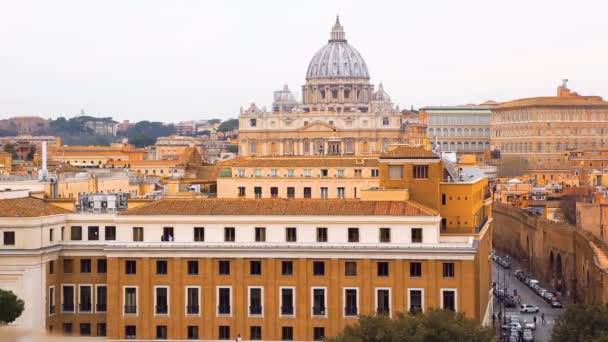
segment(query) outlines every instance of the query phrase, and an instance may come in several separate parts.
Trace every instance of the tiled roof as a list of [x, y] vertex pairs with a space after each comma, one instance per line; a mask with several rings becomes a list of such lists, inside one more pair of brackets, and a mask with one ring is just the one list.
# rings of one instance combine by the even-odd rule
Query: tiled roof
[[425, 159], [439, 159], [438, 155], [422, 147], [408, 146], [399, 146], [394, 149], [387, 152], [382, 153], [380, 156], [381, 159], [385, 158], [390, 159], [409, 159], [407, 158], [418, 159], [420, 158]]
[[[379, 163], [377, 158], [324, 157], [273, 157], [269, 158], [263, 157], [253, 157], [251, 158], [243, 159], [234, 161], [231, 165], [237, 167], [288, 167], [292, 168], [303, 167], [377, 167]], [[223, 165], [227, 165], [227, 163], [223, 163]]]
[[30, 197], [22, 197], [24, 198], [6, 199], [0, 200], [0, 217], [35, 217], [46, 216], [70, 213], [70, 211], [53, 205], [41, 199]]
[[177, 162], [178, 165], [202, 165], [203, 161], [198, 151], [195, 147], [191, 147], [184, 149], [184, 150], [181, 154]]
[[590, 107], [599, 106], [608, 108], [608, 103], [598, 96], [565, 96], [561, 97], [538, 97], [521, 99], [503, 103], [495, 107], [496, 110], [505, 109], [525, 107], [542, 106], [558, 106], [562, 107], [577, 106], [592, 106]]
[[405, 201], [366, 201], [342, 199], [163, 199], [144, 206], [125, 211], [120, 215], [234, 215], [238, 216], [249, 215], [282, 215], [305, 216], [430, 216], [435, 216], [436, 213], [414, 203]]

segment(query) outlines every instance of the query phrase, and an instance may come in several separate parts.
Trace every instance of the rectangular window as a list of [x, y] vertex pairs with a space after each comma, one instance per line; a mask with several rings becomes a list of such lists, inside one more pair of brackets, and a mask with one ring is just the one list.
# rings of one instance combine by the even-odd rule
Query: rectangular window
[[320, 198], [323, 199], [327, 199], [328, 197], [328, 188], [326, 187], [320, 187]]
[[15, 245], [15, 232], [11, 231], [6, 231], [3, 233], [4, 241], [4, 245]]
[[336, 176], [342, 178], [340, 177], [345, 177], [345, 170], [343, 169], [337, 169], [336, 172]]
[[391, 232], [390, 228], [380, 228], [379, 231], [380, 235], [379, 239], [381, 243], [390, 243], [391, 241]]
[[245, 187], [238, 187], [238, 197], [244, 197], [246, 196], [246, 192]]
[[262, 340], [262, 330], [261, 326], [250, 326], [250, 340]]
[[91, 273], [92, 266], [91, 263], [91, 259], [81, 259], [80, 262], [80, 273]]
[[279, 193], [278, 187], [271, 187], [270, 190], [270, 194], [271, 198], [276, 198], [278, 197], [278, 193]]
[[327, 242], [328, 240], [328, 232], [327, 228], [323, 227], [319, 227], [316, 229], [317, 237], [317, 242]]
[[230, 315], [231, 313], [231, 288], [227, 287], [222, 287], [218, 288], [218, 297], [217, 301], [218, 305], [218, 315]]
[[447, 230], [447, 220], [446, 218], [442, 218], [441, 221], [441, 231], [443, 231]]
[[92, 287], [89, 285], [79, 285], [79, 312], [91, 312], [92, 310]]
[[313, 337], [314, 341], [323, 341], [325, 336], [325, 328], [323, 327], [314, 327], [313, 330]]
[[167, 339], [167, 326], [165, 325], [157, 325], [156, 328], [156, 339], [164, 340]]
[[354, 176], [358, 178], [362, 177], [362, 169], [355, 169], [354, 172]]
[[295, 170], [293, 169], [288, 169], [287, 172], [287, 177], [295, 177]]
[[137, 335], [136, 334], [136, 326], [134, 325], [126, 325], [125, 328], [125, 339], [136, 339]]
[[447, 263], [443, 263], [443, 277], [446, 278], [453, 278], [455, 274], [455, 267], [454, 263], [449, 262], [451, 263], [445, 262]]
[[280, 316], [292, 316], [296, 313], [294, 309], [295, 289], [293, 288], [281, 288], [280, 293], [281, 297], [280, 298]]
[[159, 275], [167, 275], [168, 271], [168, 262], [165, 260], [157, 260], [156, 263], [156, 274]]
[[312, 198], [312, 194], [311, 187], [304, 187], [303, 190], [303, 198]]
[[188, 326], [187, 329], [187, 339], [191, 340], [195, 340], [199, 339], [199, 331], [198, 326]]
[[61, 228], [61, 241], [64, 241], [65, 232], [65, 228], [63, 225]]
[[345, 306], [345, 313], [344, 311], [345, 316], [353, 317], [358, 315], [358, 289], [348, 288], [346, 289], [345, 290], [344, 296]]
[[194, 241], [201, 242], [205, 241], [205, 234], [204, 227], [194, 227]]
[[359, 242], [359, 229], [357, 228], [348, 228], [348, 242]]
[[389, 263], [385, 261], [381, 261], [377, 262], [377, 276], [380, 277], [388, 277], [389, 275]]
[[125, 273], [128, 275], [132, 275], [136, 274], [137, 269], [136, 266], [136, 261], [134, 260], [126, 260], [125, 263]]
[[225, 340], [229, 340], [230, 338], [230, 326], [225, 326], [221, 325], [223, 326], [219, 326], [219, 339]]
[[54, 234], [54, 230], [52, 227], [49, 231], [49, 241], [52, 242], [53, 242]]
[[91, 334], [91, 324], [89, 323], [81, 323], [79, 324], [80, 336], [90, 336]]
[[282, 261], [281, 264], [281, 271], [283, 276], [289, 276], [293, 275], [293, 262], [291, 261]]
[[352, 277], [357, 276], [357, 262], [353, 261], [346, 261], [345, 264], [345, 276]]
[[295, 198], [295, 187], [287, 187], [287, 198]]
[[312, 312], [312, 316], [326, 316], [326, 301], [325, 288], [312, 288], [312, 305], [313, 303]]
[[250, 263], [250, 275], [261, 275], [262, 271], [262, 265], [261, 261], [257, 260], [251, 260]]
[[187, 262], [187, 271], [188, 275], [198, 275], [199, 273], [199, 266], [198, 261], [194, 260], [190, 260], [188, 261]]
[[99, 273], [103, 274], [107, 273], [107, 259], [97, 259], [97, 273]]
[[293, 327], [289, 326], [283, 326], [281, 330], [281, 340], [284, 341], [293, 341]]
[[88, 229], [88, 240], [99, 240], [99, 227], [95, 226], [89, 226]]
[[403, 179], [403, 166], [401, 165], [389, 165], [389, 179], [394, 180], [399, 180]]
[[379, 169], [372, 169], [371, 172], [371, 177], [377, 178], [378, 176], [379, 178]]
[[228, 260], [219, 260], [218, 265], [219, 263], [219, 275], [230, 275], [230, 261]]
[[422, 243], [423, 241], [423, 232], [422, 228], [412, 228], [411, 231], [411, 242], [414, 243]]
[[456, 311], [456, 291], [452, 289], [441, 289], [441, 307], [446, 310]]
[[256, 227], [255, 230], [255, 241], [258, 242], [265, 242], [266, 240], [266, 228], [262, 227]]
[[116, 240], [116, 227], [114, 226], [105, 226], [105, 240], [108, 241], [112, 241]]
[[304, 169], [303, 172], [303, 176], [306, 177], [312, 177], [312, 169]]
[[446, 194], [442, 194], [441, 199], [442, 205], [446, 205], [447, 201]]
[[78, 226], [71, 226], [71, 240], [82, 240], [82, 227]]
[[297, 240], [296, 228], [294, 227], [287, 227], [286, 230], [286, 242], [296, 242]]
[[261, 198], [262, 198], [262, 187], [254, 187], [254, 197], [258, 199]]
[[410, 277], [414, 278], [418, 278], [422, 277], [422, 263], [420, 262], [410, 262]]
[[73, 271], [73, 260], [71, 259], [64, 259], [63, 262], [63, 273], [72, 273]]
[[325, 265], [324, 261], [313, 261], [313, 275], [316, 276], [324, 276], [325, 274]]
[[74, 306], [75, 298], [75, 293], [74, 286], [72, 285], [62, 285], [62, 312], [74, 312], [75, 310], [75, 304]]
[[377, 304], [376, 310], [377, 314], [382, 315], [390, 315], [390, 290], [388, 289], [377, 289], [376, 292], [376, 306]]
[[345, 197], [345, 188], [343, 187], [338, 187], [337, 190], [337, 198], [342, 199], [346, 198]]
[[227, 242], [234, 242], [235, 240], [235, 228], [233, 227], [225, 227], [224, 230], [224, 241]]
[[189, 315], [196, 315], [200, 314], [200, 303], [199, 288], [197, 287], [186, 287], [186, 313]]
[[49, 292], [48, 296], [49, 300], [48, 299], [49, 305], [49, 315], [51, 315], [55, 314], [56, 310], [55, 288], [56, 287], [51, 286], [50, 288], [49, 286]]
[[104, 337], [108, 334], [107, 333], [106, 323], [97, 323], [97, 336], [100, 337]]
[[416, 179], [428, 179], [428, 165], [413, 165], [413, 178]]
[[408, 290], [409, 294], [409, 311], [414, 313], [417, 312], [422, 312], [423, 310], [423, 290], [421, 289], [410, 289]]
[[143, 231], [143, 227], [133, 227], [133, 241], [143, 241], [144, 239]]
[[271, 169], [269, 175], [271, 177], [277, 177], [279, 176], [278, 171], [278, 169]]
[[96, 285], [96, 304], [95, 311], [98, 312], [106, 312], [107, 310], [107, 286], [103, 285]]
[[257, 125], [257, 119], [252, 118], [251, 120], [250, 118], [250, 126], [252, 127], [256, 127]]
[[161, 238], [161, 241], [167, 241], [169, 242], [174, 241], [174, 232], [173, 227], [163, 227], [163, 234]]
[[54, 274], [54, 260], [50, 260], [52, 261], [49, 261], [49, 273], [50, 275]]
[[168, 288], [166, 287], [155, 287], [155, 311], [154, 311], [156, 315], [167, 315], [168, 313], [168, 303], [169, 305], [168, 298], [169, 294], [168, 292]]
[[249, 290], [249, 316], [259, 316], [263, 315], [263, 309], [262, 305], [263, 301], [263, 292], [262, 288], [256, 287], [250, 287]]
[[66, 335], [71, 335], [72, 333], [72, 323], [63, 323], [62, 326], [63, 334]]
[[383, 126], [388, 126], [389, 124], [389, 119], [388, 117], [384, 117], [383, 116], [382, 121]]

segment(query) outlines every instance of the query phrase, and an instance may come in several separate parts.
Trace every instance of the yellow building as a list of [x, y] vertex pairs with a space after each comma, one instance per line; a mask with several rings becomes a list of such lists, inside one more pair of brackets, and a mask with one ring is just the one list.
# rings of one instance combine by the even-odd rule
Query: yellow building
[[208, 138], [173, 135], [172, 136], [162, 137], [158, 138], [155, 145], [156, 153], [156, 160], [176, 160], [187, 148], [195, 147], [200, 155], [205, 155], [205, 149], [204, 144], [208, 139]]
[[421, 144], [428, 143], [425, 127], [419, 130], [420, 124], [410, 124], [401, 120], [401, 112], [391, 101], [390, 97], [380, 84], [376, 92], [371, 82], [366, 62], [358, 51], [347, 42], [343, 27], [337, 19], [332, 29], [328, 43], [317, 52], [310, 61], [306, 75], [306, 83], [302, 87], [302, 103], [297, 102], [287, 85], [281, 90], [275, 91], [272, 109], [260, 108], [253, 103], [247, 110], [241, 109], [239, 116], [239, 156], [313, 156], [336, 155], [362, 156], [376, 154], [386, 150], [390, 144], [400, 143]]
[[[144, 160], [148, 153], [143, 149], [138, 149], [131, 145], [125, 144], [113, 144], [110, 146], [59, 146], [55, 147], [49, 146], [49, 162], [59, 164], [68, 164], [79, 167], [88, 168], [104, 168], [107, 163], [111, 160], [118, 161], [125, 161]], [[37, 156], [37, 160], [41, 159]]]
[[6, 152], [0, 151], [0, 175], [7, 175], [11, 173], [12, 169], [12, 156], [11, 154]]

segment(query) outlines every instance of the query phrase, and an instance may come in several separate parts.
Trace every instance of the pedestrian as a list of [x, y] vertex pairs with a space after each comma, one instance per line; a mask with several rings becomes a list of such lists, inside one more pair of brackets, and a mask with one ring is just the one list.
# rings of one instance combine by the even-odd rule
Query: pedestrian
[[502, 313], [500, 312], [499, 311], [498, 316], [499, 321], [503, 320], [502, 319]]
[[236, 342], [242, 342], [242, 339], [240, 334], [238, 334], [236, 340]]
[[545, 325], [545, 317], [544, 313], [541, 313], [541, 319], [542, 325]]
[[536, 314], [533, 318], [534, 325], [536, 325], [537, 321], [537, 319]]

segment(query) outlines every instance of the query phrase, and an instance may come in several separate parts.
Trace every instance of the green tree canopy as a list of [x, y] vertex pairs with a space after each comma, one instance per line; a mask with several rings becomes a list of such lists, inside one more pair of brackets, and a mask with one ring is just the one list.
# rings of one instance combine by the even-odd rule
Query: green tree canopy
[[10, 143], [8, 143], [4, 145], [4, 152], [9, 153], [14, 157], [12, 158], [16, 158], [16, 150], [14, 145]]
[[551, 341], [556, 342], [608, 342], [608, 304], [577, 304], [568, 306], [564, 313], [558, 318], [552, 333]]
[[424, 342], [428, 341], [437, 342], [484, 342], [497, 341], [491, 328], [482, 327], [477, 321], [466, 318], [463, 314], [445, 310], [432, 310], [426, 313], [416, 314], [398, 314], [394, 320], [384, 316], [362, 316], [356, 324], [346, 327], [340, 335], [328, 339], [329, 342]]
[[229, 119], [227, 120], [222, 122], [217, 129], [218, 132], [225, 132], [230, 131], [236, 129], [238, 129], [239, 125], [238, 119]]
[[20, 299], [11, 291], [4, 290], [0, 289], [0, 323], [7, 324], [12, 322], [16, 320], [22, 313], [24, 309], [24, 302]]

